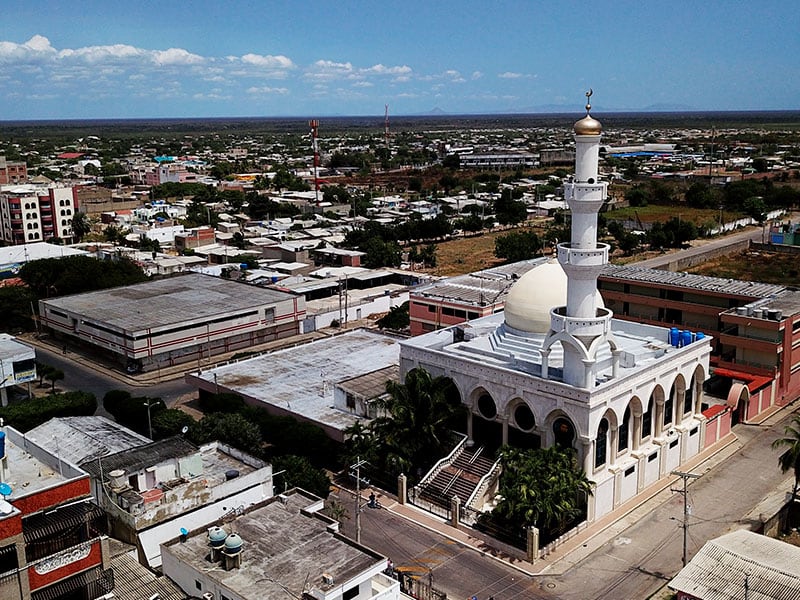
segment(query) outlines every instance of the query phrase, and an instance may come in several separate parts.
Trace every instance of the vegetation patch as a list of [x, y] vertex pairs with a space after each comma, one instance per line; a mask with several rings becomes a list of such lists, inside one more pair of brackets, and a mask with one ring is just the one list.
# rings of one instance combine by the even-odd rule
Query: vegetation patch
[[746, 251], [739, 253], [714, 259], [687, 270], [692, 273], [716, 277], [768, 283], [791, 286], [800, 286], [800, 255], [775, 252], [758, 252]]

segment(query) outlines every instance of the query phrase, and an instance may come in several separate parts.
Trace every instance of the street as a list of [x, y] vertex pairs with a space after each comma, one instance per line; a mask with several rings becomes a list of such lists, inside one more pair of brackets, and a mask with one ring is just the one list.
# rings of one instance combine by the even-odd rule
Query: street
[[[683, 494], [666, 490], [666, 502], [642, 515], [629, 516], [630, 526], [611, 538], [599, 549], [560, 576], [543, 576], [543, 582], [554, 584], [558, 599], [583, 600], [608, 597], [637, 599], [650, 597], [681, 569], [682, 548]], [[767, 494], [784, 486], [789, 474], [782, 474], [778, 466], [778, 453], [769, 446], [779, 436], [793, 415], [783, 412], [777, 422], [769, 426], [739, 425], [735, 430], [740, 446], [732, 456], [709, 471], [698, 471], [702, 476], [688, 485], [688, 500], [691, 507], [687, 547], [689, 561], [706, 541], [734, 529], [751, 526], [750, 522], [743, 520]], [[672, 486], [673, 490], [683, 486], [680, 482]]]
[[137, 387], [129, 386], [108, 374], [102, 369], [94, 368], [81, 361], [72, 360], [75, 355], [71, 352], [64, 354], [53, 350], [49, 347], [40, 344], [35, 346], [37, 361], [50, 365], [63, 371], [65, 376], [63, 380], [56, 382], [57, 389], [72, 390], [78, 390], [93, 393], [96, 397], [100, 406], [98, 413], [107, 416], [102, 410], [102, 399], [109, 390], [125, 390], [136, 396], [160, 397], [171, 408], [181, 395], [194, 391], [194, 389], [185, 383], [182, 377], [172, 380], [145, 387]]
[[[361, 511], [361, 540], [363, 544], [387, 556], [394, 564], [395, 569], [417, 575], [424, 581], [432, 581], [434, 588], [446, 593], [448, 598], [457, 600], [470, 598], [474, 595], [483, 600], [493, 596], [497, 600], [551, 599], [557, 597], [544, 592], [538, 580], [486, 555], [475, 548], [453, 541], [382, 508], [375, 509], [363, 507]], [[343, 521], [342, 532], [350, 538], [355, 538], [355, 518], [354, 495], [345, 490], [330, 494], [341, 502], [347, 510], [350, 518]]]

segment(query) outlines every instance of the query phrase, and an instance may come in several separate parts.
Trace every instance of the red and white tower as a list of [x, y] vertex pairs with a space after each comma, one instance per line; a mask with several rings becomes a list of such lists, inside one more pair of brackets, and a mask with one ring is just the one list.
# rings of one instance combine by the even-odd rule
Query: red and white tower
[[313, 156], [314, 182], [315, 196], [315, 201], [318, 206], [320, 202], [319, 193], [320, 189], [318, 173], [319, 165], [318, 133], [319, 124], [319, 120], [314, 119], [309, 121], [309, 125], [311, 129]]

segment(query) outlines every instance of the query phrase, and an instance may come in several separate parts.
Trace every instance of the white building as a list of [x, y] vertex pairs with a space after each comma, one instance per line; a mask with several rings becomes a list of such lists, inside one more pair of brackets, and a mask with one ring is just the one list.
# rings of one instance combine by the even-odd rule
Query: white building
[[36, 379], [35, 352], [33, 348], [17, 341], [13, 336], [6, 334], [0, 334], [0, 397], [2, 406], [7, 406], [8, 402], [7, 390], [9, 387], [37, 380]]
[[311, 598], [315, 600], [398, 600], [401, 596], [398, 582], [382, 573], [388, 563], [386, 558], [362, 545], [345, 538], [338, 533], [338, 523], [318, 512], [324, 507], [322, 500], [299, 490], [290, 491], [225, 520], [209, 523], [161, 546], [163, 572], [193, 597], [233, 600], [256, 600], [286, 598]]
[[477, 444], [495, 448], [503, 444], [531, 447], [560, 446], [576, 450], [579, 463], [596, 488], [588, 499], [587, 518], [589, 522], [606, 514], [697, 454], [703, 446], [702, 383], [708, 376], [711, 347], [707, 338], [687, 332], [680, 336], [666, 328], [615, 320], [611, 311], [603, 307], [597, 288], [597, 276], [608, 259], [609, 245], [597, 242], [597, 213], [606, 196], [606, 184], [598, 179], [598, 156], [602, 125], [590, 116], [588, 103], [586, 116], [575, 124], [576, 172], [573, 180], [565, 185], [565, 196], [572, 213], [572, 240], [558, 244], [558, 262], [543, 263], [527, 272], [510, 289], [503, 312], [401, 342], [401, 377], [416, 366], [452, 378], [469, 413], [466, 435]]

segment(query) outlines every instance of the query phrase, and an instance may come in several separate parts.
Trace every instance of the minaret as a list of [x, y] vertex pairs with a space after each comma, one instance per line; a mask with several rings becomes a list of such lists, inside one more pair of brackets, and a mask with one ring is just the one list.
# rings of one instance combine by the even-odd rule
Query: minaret
[[[609, 343], [615, 348], [610, 326], [613, 313], [608, 309], [596, 307], [597, 277], [608, 260], [609, 244], [597, 243], [597, 214], [606, 198], [607, 184], [598, 180], [599, 145], [602, 129], [601, 124], [590, 115], [592, 90], [587, 93], [586, 116], [575, 123], [576, 163], [574, 180], [566, 184], [564, 193], [572, 218], [570, 242], [557, 244], [558, 260], [567, 276], [567, 305], [552, 309], [550, 330], [542, 348], [548, 355], [551, 344], [561, 341], [564, 353], [563, 366], [563, 380], [570, 385], [590, 389], [595, 385], [595, 358], [600, 344]], [[613, 351], [615, 376], [618, 366], [617, 353]], [[545, 357], [543, 376], [547, 377]]]

